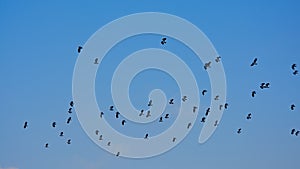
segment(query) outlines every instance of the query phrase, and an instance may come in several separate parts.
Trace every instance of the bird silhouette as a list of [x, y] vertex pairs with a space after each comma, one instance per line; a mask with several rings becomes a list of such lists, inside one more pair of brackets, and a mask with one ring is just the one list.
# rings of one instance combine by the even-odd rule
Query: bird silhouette
[[148, 136], [150, 135], [146, 134], [145, 133], [144, 139], [148, 139]]
[[72, 107], [74, 106], [74, 102], [72, 100], [70, 103], [71, 108]]
[[257, 64], [257, 60], [259, 59], [255, 58], [251, 64], [250, 66], [258, 65]]
[[298, 74], [298, 70], [295, 70], [293, 73], [293, 75], [297, 75]]
[[187, 96], [183, 96], [182, 100], [184, 103], [187, 99]]
[[219, 55], [215, 60], [216, 62], [220, 62], [221, 57]]
[[145, 110], [141, 110], [139, 116], [142, 116], [144, 111]]
[[250, 120], [252, 118], [251, 115], [253, 114], [249, 113], [246, 118], [246, 119]]
[[122, 120], [121, 124], [124, 126], [126, 122], [126, 120]]
[[53, 126], [55, 129], [56, 125], [56, 122], [53, 122], [52, 124], [52, 128]]
[[71, 118], [70, 116], [67, 120], [67, 124], [69, 124], [71, 122]]
[[252, 91], [252, 94], [251, 92], [252, 97], [255, 97], [256, 93], [256, 91]]
[[71, 144], [71, 139], [68, 139], [67, 142], [67, 144]]
[[45, 145], [45, 148], [48, 148], [49, 146], [49, 144], [47, 142]]
[[111, 142], [109, 142], [108, 141], [107, 146], [110, 146], [111, 144]]
[[103, 112], [100, 112], [100, 118], [102, 118], [104, 114]]
[[167, 120], [169, 118], [169, 114], [166, 114], [165, 117]]
[[269, 88], [270, 84], [271, 83], [266, 83], [265, 86], [265, 88]]
[[72, 114], [70, 113], [72, 113], [72, 108], [69, 108], [68, 113]]
[[190, 128], [192, 124], [190, 123], [188, 123], [187, 128], [188, 130]]
[[174, 104], [174, 101], [173, 103], [174, 99], [170, 99], [169, 104]]
[[205, 116], [209, 116], [208, 115], [210, 111], [210, 108], [207, 108], [205, 115]]
[[120, 152], [117, 152], [116, 156], [118, 157], [120, 154]]
[[148, 110], [146, 115], [146, 119], [147, 118], [151, 116], [150, 111], [151, 110]]
[[152, 106], [152, 101], [151, 99], [148, 103], [148, 106]]
[[172, 140], [174, 143], [176, 140], [176, 138], [174, 136]]
[[219, 105], [219, 109], [222, 110], [223, 105]]
[[23, 127], [25, 130], [28, 126], [28, 122], [26, 120]]
[[237, 132], [239, 134], [240, 134], [242, 129], [240, 127]]
[[290, 108], [292, 109], [290, 110], [294, 110], [296, 106], [293, 104], [292, 104]]
[[298, 131], [294, 134], [297, 136], [299, 135], [300, 131]]
[[209, 68], [211, 68], [211, 62], [207, 62], [206, 64], [205, 62], [204, 69], [207, 70]]
[[265, 85], [265, 83], [261, 83], [260, 88], [263, 89], [264, 89]]
[[99, 134], [99, 130], [96, 130], [95, 133], [97, 136]]
[[118, 118], [119, 118], [120, 113], [118, 112], [116, 112], [115, 117]]
[[98, 58], [95, 58], [94, 63], [95, 64], [100, 64], [98, 62]]
[[114, 111], [114, 106], [110, 106], [109, 110], [112, 111]]
[[166, 44], [166, 42], [167, 38], [163, 37], [165, 38], [162, 38], [161, 43], [162, 45]]
[[193, 109], [193, 113], [195, 113], [197, 109], [197, 106], [194, 106]]
[[228, 103], [225, 103], [224, 108], [227, 109], [229, 105]]
[[99, 140], [103, 140], [103, 136], [101, 134], [99, 137]]
[[291, 135], [295, 134], [296, 129], [292, 129], [291, 131]]
[[297, 68], [296, 64], [292, 64], [291, 68], [293, 69], [291, 70], [295, 70], [296, 66]]
[[205, 88], [203, 91], [202, 89], [202, 95], [204, 96], [207, 91]]
[[215, 96], [214, 100], [219, 100], [219, 95], [218, 95], [216, 96]]
[[159, 122], [163, 122], [163, 117], [160, 117]]
[[82, 46], [78, 46], [78, 51], [77, 49], [78, 53], [80, 53], [83, 48]]
[[214, 126], [217, 126], [218, 124], [218, 120], [216, 120], [214, 124]]
[[204, 123], [206, 119], [205, 117], [202, 117], [201, 122]]
[[64, 136], [64, 133], [62, 132], [61, 131], [59, 136], [62, 136], [60, 137]]

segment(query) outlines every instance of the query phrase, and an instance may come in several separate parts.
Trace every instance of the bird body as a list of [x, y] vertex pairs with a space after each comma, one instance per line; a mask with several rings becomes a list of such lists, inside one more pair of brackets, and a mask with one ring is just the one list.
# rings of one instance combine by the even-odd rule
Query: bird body
[[78, 51], [77, 49], [78, 53], [80, 53], [83, 48], [82, 46], [78, 46]]
[[69, 124], [71, 122], [71, 118], [70, 116], [67, 120], [67, 124]]
[[206, 64], [205, 62], [204, 69], [207, 70], [209, 68], [211, 68], [211, 62], [207, 62]]
[[52, 128], [53, 126], [55, 129], [56, 125], [56, 122], [53, 122], [52, 124]]
[[125, 125], [126, 121], [127, 120], [122, 120], [121, 124], [124, 125]]
[[203, 97], [207, 91], [207, 90], [204, 89], [202, 92]]
[[24, 127], [24, 129], [28, 127], [28, 123], [27, 120], [24, 124], [23, 129]]
[[252, 95], [251, 93], [252, 97], [255, 97], [256, 91], [252, 91]]
[[259, 59], [255, 58], [251, 64], [250, 66], [258, 65], [257, 64], [257, 60]]
[[293, 69], [291, 70], [295, 70], [296, 66], [297, 68], [296, 64], [292, 64], [291, 68]]

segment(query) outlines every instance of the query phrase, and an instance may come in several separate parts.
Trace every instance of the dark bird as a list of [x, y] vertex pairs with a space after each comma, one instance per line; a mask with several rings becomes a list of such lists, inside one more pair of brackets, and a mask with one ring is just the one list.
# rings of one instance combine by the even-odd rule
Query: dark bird
[[126, 121], [127, 120], [122, 120], [121, 124], [124, 125], [125, 125]]
[[197, 107], [195, 105], [193, 108], [193, 113], [195, 113], [197, 109]]
[[103, 140], [103, 136], [101, 134], [99, 137], [99, 140]]
[[150, 111], [151, 110], [148, 110], [146, 115], [146, 119], [147, 118], [151, 116]]
[[110, 106], [109, 110], [112, 111], [114, 110], [114, 106]]
[[294, 110], [296, 106], [293, 104], [291, 106], [291, 110]]
[[118, 157], [120, 154], [120, 152], [117, 152], [116, 156]]
[[229, 104], [227, 103], [225, 103], [224, 108], [227, 109]]
[[264, 89], [265, 85], [265, 83], [261, 83], [260, 88], [263, 89]]
[[64, 133], [62, 132], [61, 131], [59, 136], [62, 136], [60, 137], [64, 136]]
[[242, 129], [240, 127], [237, 132], [239, 134], [240, 134]]
[[69, 108], [68, 113], [72, 114], [70, 113], [72, 113], [72, 108]]
[[204, 69], [207, 70], [209, 68], [211, 68], [211, 62], [207, 62], [206, 64], [205, 62]]
[[296, 66], [297, 68], [296, 64], [292, 64], [291, 68], [293, 69], [291, 70], [295, 70]]
[[253, 114], [249, 113], [246, 118], [246, 119], [250, 120], [252, 118], [251, 115]]
[[104, 114], [103, 112], [100, 112], [100, 118], [102, 118]]
[[215, 96], [214, 100], [219, 100], [219, 95], [218, 95], [216, 96]]
[[182, 99], [183, 103], [184, 102], [187, 100], [187, 96], [183, 96]]
[[78, 46], [78, 53], [80, 53], [83, 47], [82, 46]]
[[159, 122], [163, 122], [163, 117], [160, 117]]
[[222, 110], [223, 105], [219, 105], [219, 109]]
[[96, 130], [95, 133], [97, 136], [99, 134], [99, 130]]
[[176, 138], [174, 136], [172, 140], [174, 143], [176, 140]]
[[207, 91], [207, 90], [204, 89], [202, 92], [203, 97]]
[[265, 86], [265, 88], [269, 88], [270, 84], [271, 83], [266, 83]]
[[258, 65], [257, 64], [257, 60], [259, 59], [255, 58], [251, 64], [250, 66]]
[[148, 135], [147, 133], [144, 137], [144, 139], [148, 139]]
[[300, 131], [298, 131], [294, 134], [297, 136], [299, 135]]
[[152, 106], [152, 101], [151, 99], [148, 103], [148, 106]]
[[141, 110], [140, 114], [138, 115], [141, 116], [142, 116], [144, 111], [145, 110]]
[[107, 146], [110, 146], [111, 144], [111, 142], [109, 142], [108, 141]]
[[293, 73], [293, 75], [297, 75], [298, 74], [298, 70], [295, 70]]
[[214, 124], [214, 126], [217, 126], [218, 124], [218, 120], [216, 120]]
[[67, 144], [71, 144], [71, 139], [68, 139], [67, 142]]
[[67, 124], [69, 124], [71, 122], [71, 118], [70, 116], [67, 120]]
[[205, 116], [209, 116], [208, 115], [210, 111], [210, 108], [207, 108], [205, 115]]
[[52, 124], [52, 128], [53, 126], [55, 129], [56, 125], [56, 122], [53, 122]]
[[205, 117], [202, 117], [201, 122], [204, 123], [206, 119]]
[[120, 113], [118, 112], [116, 112], [115, 117], [118, 118], [119, 118]]
[[190, 123], [188, 123], [187, 128], [188, 130], [190, 128], [192, 124]]
[[174, 99], [170, 99], [169, 104], [174, 104], [174, 101], [173, 103]]
[[292, 129], [291, 131], [291, 135], [295, 134], [296, 129]]
[[45, 145], [45, 148], [48, 148], [49, 146], [49, 144], [47, 142]]
[[165, 117], [167, 120], [169, 118], [169, 114], [166, 114]]
[[165, 38], [162, 38], [161, 43], [162, 45], [166, 44], [166, 42], [167, 38], [163, 37]]
[[23, 128], [24, 126], [24, 129], [28, 127], [28, 122], [27, 121], [25, 122]]
[[252, 94], [251, 92], [252, 97], [255, 97], [256, 91], [252, 91]]
[[215, 60], [217, 63], [220, 62], [221, 56], [218, 56]]
[[98, 58], [95, 58], [94, 63], [95, 64], [100, 64], [98, 62]]
[[71, 108], [72, 107], [74, 106], [74, 102], [72, 100], [70, 103]]

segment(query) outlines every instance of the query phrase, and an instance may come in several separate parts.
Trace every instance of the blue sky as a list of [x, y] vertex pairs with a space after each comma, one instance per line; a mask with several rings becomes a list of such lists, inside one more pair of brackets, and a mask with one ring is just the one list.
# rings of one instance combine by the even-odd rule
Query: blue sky
[[[231, 0], [227, 1], [143, 1], [62, 1], [15, 1], [1, 0], [0, 5], [0, 52], [0, 75], [2, 79], [0, 85], [0, 168], [17, 168], [21, 169], [48, 168], [100, 169], [105, 168], [142, 168], [146, 169], [187, 168], [242, 168], [246, 169], [259, 168], [298, 168], [297, 161], [300, 154], [300, 137], [289, 135], [292, 128], [300, 129], [300, 97], [299, 93], [300, 75], [292, 75], [291, 64], [296, 63], [300, 71], [300, 2], [295, 0], [281, 1], [266, 1], [262, 2], [258, 0], [246, 1]], [[224, 113], [221, 123], [212, 137], [204, 144], [198, 144], [197, 140], [202, 126], [200, 119], [210, 103], [210, 96], [201, 97], [199, 117], [189, 135], [177, 146], [168, 152], [158, 156], [146, 159], [138, 159], [118, 158], [95, 145], [81, 128], [75, 112], [71, 115], [73, 119], [70, 125], [66, 126], [65, 121], [69, 116], [67, 112], [72, 95], [72, 78], [74, 66], [78, 55], [76, 46], [84, 44], [91, 35], [104, 25], [120, 17], [133, 13], [150, 11], [169, 13], [186, 19], [203, 31], [211, 41], [222, 58], [227, 80], [227, 101], [230, 107]], [[115, 66], [124, 58], [125, 53], [148, 47], [161, 48], [159, 35], [132, 37], [115, 47], [98, 71], [96, 82], [96, 97], [105, 101], [97, 103], [104, 109], [113, 104], [109, 95], [110, 79]], [[147, 71], [138, 75], [132, 83], [131, 92], [132, 101], [136, 107], [147, 101], [148, 91], [158, 87], [164, 89], [168, 98], [179, 99], [180, 94], [174, 80], [161, 72]], [[210, 88], [209, 80], [201, 62], [191, 55], [187, 57], [188, 49], [170, 38], [165, 48], [175, 53], [188, 64], [195, 74], [200, 90]], [[110, 118], [111, 125], [124, 134], [138, 136], [142, 128], [126, 130], [118, 125], [114, 119]], [[154, 133], [158, 133], [171, 126], [173, 117], [162, 127], [148, 125]], [[271, 82], [270, 89], [260, 90], [258, 85], [262, 82]], [[253, 67], [248, 66], [256, 56], [258, 60], [258, 66]], [[176, 115], [177, 105], [166, 107]], [[23, 130], [24, 120], [29, 122], [29, 129]], [[257, 96], [252, 99], [250, 95], [252, 90], [257, 90]], [[253, 116], [251, 121], [246, 121], [246, 115], [251, 112]], [[57, 128], [50, 127], [53, 120], [58, 122]], [[58, 137], [59, 131], [64, 131], [66, 136], [62, 138]], [[297, 108], [292, 112], [289, 107], [293, 102]], [[241, 135], [236, 134], [237, 128], [243, 128]], [[65, 145], [68, 138], [72, 139], [72, 145]], [[50, 145], [49, 150], [43, 147], [47, 141]]]

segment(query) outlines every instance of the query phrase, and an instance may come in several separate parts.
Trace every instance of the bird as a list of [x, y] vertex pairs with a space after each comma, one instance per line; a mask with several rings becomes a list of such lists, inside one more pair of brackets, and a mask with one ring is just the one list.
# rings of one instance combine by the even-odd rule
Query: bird
[[291, 70], [295, 70], [296, 66], [297, 68], [296, 64], [292, 64], [291, 68], [293, 69]]
[[187, 99], [187, 96], [183, 96], [182, 100], [184, 103]]
[[96, 130], [95, 133], [97, 136], [99, 134], [99, 130]]
[[103, 136], [101, 134], [99, 137], [99, 140], [103, 140]]
[[68, 139], [67, 142], [67, 144], [71, 144], [71, 139]]
[[174, 143], [176, 140], [176, 138], [174, 136], [172, 140]]
[[251, 115], [253, 114], [249, 113], [246, 118], [246, 119], [250, 120], [252, 118]]
[[218, 95], [216, 96], [215, 96], [214, 100], [219, 100], [219, 95]]
[[94, 63], [95, 64], [100, 64], [98, 62], [98, 58], [95, 58]]
[[202, 117], [201, 122], [204, 123], [206, 119], [205, 117]]
[[293, 75], [297, 75], [298, 74], [298, 70], [295, 70], [293, 73]]
[[207, 91], [205, 88], [203, 91], [202, 89], [202, 95], [204, 96]]
[[55, 129], [56, 125], [56, 122], [53, 122], [52, 124], [52, 128], [53, 126]]
[[291, 131], [291, 135], [295, 134], [296, 129], [292, 129]]
[[116, 156], [118, 157], [120, 154], [120, 152], [117, 152]]
[[221, 56], [218, 56], [215, 60], [216, 62], [220, 62]]
[[237, 132], [239, 134], [240, 134], [242, 129], [240, 127]]
[[259, 59], [255, 58], [251, 64], [250, 66], [258, 65], [257, 64], [257, 60]]
[[228, 103], [225, 103], [224, 108], [227, 109], [229, 105]]
[[188, 130], [190, 128], [192, 124], [190, 123], [188, 123], [187, 128]]
[[163, 37], [165, 38], [162, 38], [161, 43], [162, 45], [166, 44], [166, 42], [167, 38]]
[[265, 83], [261, 83], [260, 87], [262, 90], [265, 86]]
[[28, 122], [26, 120], [23, 127], [25, 130], [28, 126]]
[[148, 134], [149, 133], [145, 134], [144, 139], [148, 139], [149, 134], [148, 136]]
[[77, 49], [78, 53], [80, 53], [83, 48], [82, 46], [78, 46], [78, 51]]
[[111, 142], [109, 142], [108, 141], [107, 146], [110, 146], [111, 144]]
[[70, 113], [72, 113], [72, 108], [69, 108], [68, 113], [72, 114]]
[[265, 88], [269, 88], [270, 83], [269, 82], [265, 84]]
[[297, 136], [299, 135], [300, 131], [298, 131], [294, 134]]
[[218, 124], [218, 120], [216, 120], [214, 124], [214, 126], [217, 126]]
[[290, 110], [294, 110], [296, 106], [293, 104], [292, 104], [290, 108], [292, 109]]
[[195, 113], [197, 109], [197, 106], [194, 106], [193, 109], [193, 113]]
[[61, 131], [59, 136], [61, 136], [61, 137], [65, 134], [62, 132]]
[[100, 112], [100, 118], [102, 118], [104, 114], [103, 112]]
[[159, 122], [163, 122], [163, 117], [160, 117]]
[[138, 115], [141, 116], [142, 116], [144, 111], [145, 110], [141, 110], [140, 114]]
[[207, 108], [205, 115], [205, 116], [209, 116], [208, 115], [210, 111], [210, 108]]
[[165, 117], [166, 119], [169, 118], [169, 114], [166, 114]]
[[173, 103], [174, 99], [170, 99], [169, 104], [174, 104], [174, 101]]
[[152, 106], [152, 101], [151, 99], [148, 103], [148, 106]]
[[71, 118], [70, 116], [67, 120], [67, 124], [69, 124], [71, 122]]
[[112, 111], [114, 110], [114, 106], [110, 106], [109, 110]]
[[219, 109], [222, 110], [223, 105], [219, 105]]
[[209, 68], [211, 68], [211, 62], [207, 62], [206, 64], [205, 62], [204, 69], [207, 70]]
[[116, 111], [115, 117], [118, 118], [119, 118], [119, 114], [121, 113], [117, 112]]
[[148, 110], [146, 115], [146, 119], [147, 118], [151, 116], [150, 111], [151, 110]]
[[49, 144], [47, 142], [45, 145], [45, 148], [48, 148], [49, 146]]
[[74, 102], [72, 100], [70, 103], [71, 108], [72, 107], [74, 106]]
[[252, 91], [252, 95], [251, 93], [252, 97], [255, 97], [256, 91]]
[[126, 122], [126, 120], [122, 120], [121, 124], [124, 126]]

